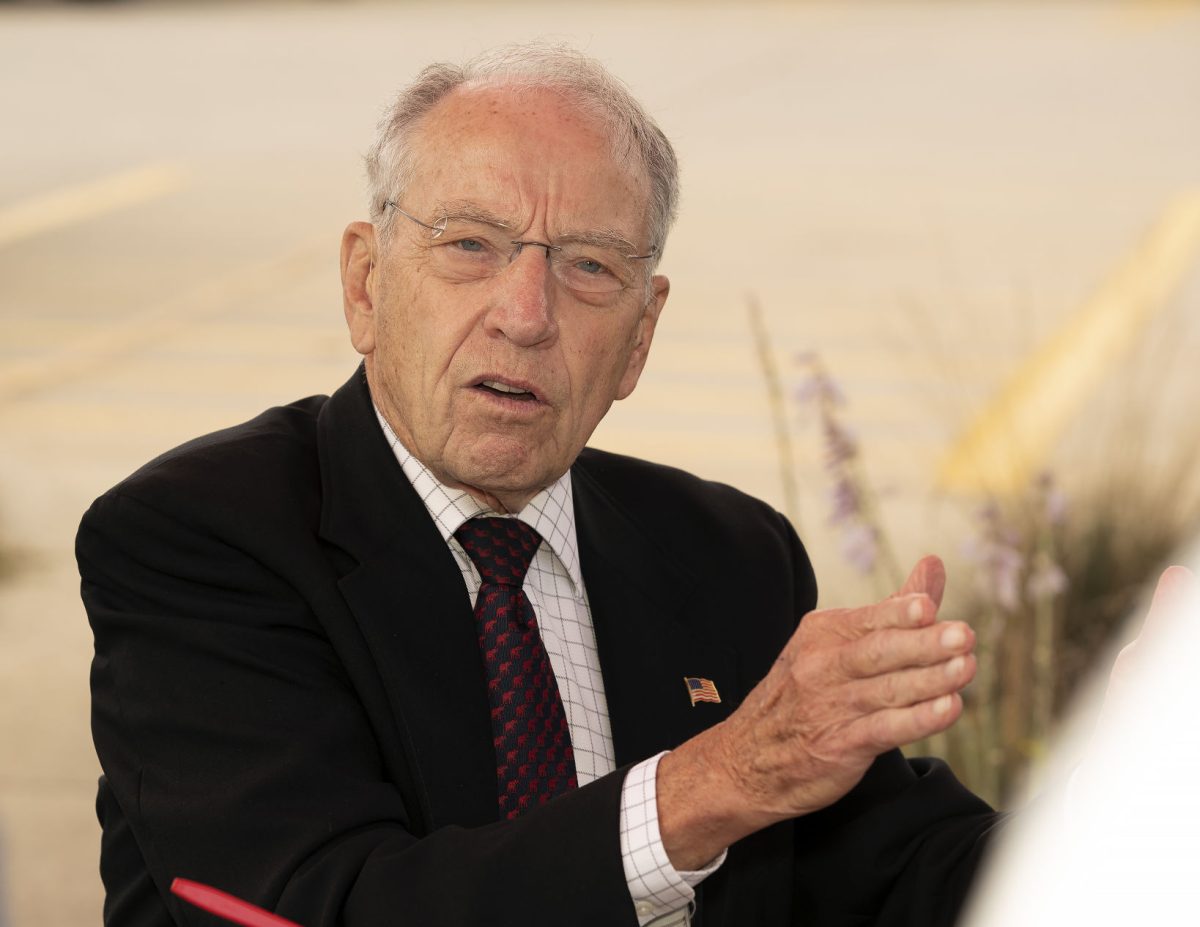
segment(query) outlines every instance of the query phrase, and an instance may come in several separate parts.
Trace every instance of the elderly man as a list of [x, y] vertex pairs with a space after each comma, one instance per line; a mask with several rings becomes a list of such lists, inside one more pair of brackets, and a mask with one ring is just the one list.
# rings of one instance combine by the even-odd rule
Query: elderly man
[[936, 762], [906, 763], [894, 748], [950, 726], [975, 667], [969, 627], [935, 620], [944, 578], [936, 559], [922, 561], [897, 596], [858, 610], [815, 611], [815, 584], [805, 552], [785, 518], [752, 498], [672, 469], [583, 448], [610, 404], [634, 391], [670, 287], [655, 271], [677, 200], [676, 164], [669, 142], [624, 89], [592, 61], [561, 50], [512, 48], [459, 67], [431, 66], [394, 103], [369, 158], [372, 222], [351, 223], [341, 246], [345, 316], [363, 367], [333, 396], [305, 399], [166, 453], [108, 493], [84, 517], [77, 548], [94, 637], [94, 737], [105, 773], [98, 797], [107, 924], [143, 925], [197, 922], [165, 890], [176, 875], [209, 882], [308, 924], [514, 925], [943, 923], [953, 919], [994, 815]]

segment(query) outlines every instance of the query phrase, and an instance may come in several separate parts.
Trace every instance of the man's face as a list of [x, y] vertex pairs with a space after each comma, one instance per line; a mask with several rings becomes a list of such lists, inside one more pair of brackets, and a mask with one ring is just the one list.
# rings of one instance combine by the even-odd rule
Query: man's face
[[[542, 247], [529, 246], [494, 276], [471, 280], [445, 274], [445, 248], [476, 250], [476, 243], [456, 244], [397, 214], [388, 243], [381, 246], [368, 225], [351, 226], [342, 245], [347, 315], [355, 348], [365, 355], [372, 396], [404, 444], [445, 483], [469, 488], [475, 496], [512, 512], [567, 470], [614, 399], [627, 397], [637, 383], [669, 284], [634, 260], [630, 285], [613, 294], [583, 294], [558, 281]], [[551, 92], [492, 87], [455, 91], [426, 117], [415, 143], [416, 171], [399, 207], [428, 224], [448, 215], [482, 215], [504, 225], [499, 238], [556, 243], [596, 235], [623, 237], [642, 255], [650, 250], [647, 226], [648, 181], [639, 167], [614, 160], [603, 126]]]

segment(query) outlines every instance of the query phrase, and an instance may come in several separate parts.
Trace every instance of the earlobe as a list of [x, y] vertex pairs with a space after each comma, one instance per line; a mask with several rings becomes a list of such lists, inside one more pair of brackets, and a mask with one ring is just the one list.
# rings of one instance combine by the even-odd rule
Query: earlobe
[[347, 226], [342, 239], [340, 261], [345, 316], [352, 344], [357, 352], [367, 357], [373, 352], [375, 344], [375, 269], [377, 262], [377, 241], [374, 226], [366, 222], [355, 222]]

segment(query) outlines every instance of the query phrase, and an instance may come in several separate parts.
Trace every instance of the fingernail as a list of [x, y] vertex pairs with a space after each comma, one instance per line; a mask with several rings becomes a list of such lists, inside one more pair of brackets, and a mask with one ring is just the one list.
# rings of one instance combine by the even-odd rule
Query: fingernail
[[908, 605], [907, 613], [909, 620], [915, 622], [920, 620], [923, 615], [923, 604], [919, 598], [914, 598]]
[[961, 674], [965, 664], [965, 657], [958, 656], [946, 663], [944, 668], [946, 676], [951, 677], [956, 677]]
[[952, 696], [946, 695], [937, 699], [933, 704], [933, 710], [935, 714], [940, 715], [946, 714], [950, 711], [952, 704]]
[[940, 642], [943, 647], [949, 649], [953, 649], [961, 646], [965, 643], [966, 637], [963, 628], [959, 625], [948, 625], [940, 636]]

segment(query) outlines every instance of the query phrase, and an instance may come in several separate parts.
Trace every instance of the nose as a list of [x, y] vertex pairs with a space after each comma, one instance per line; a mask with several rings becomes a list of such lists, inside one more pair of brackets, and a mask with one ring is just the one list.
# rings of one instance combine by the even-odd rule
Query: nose
[[555, 306], [557, 288], [549, 258], [554, 246], [539, 242], [522, 241], [514, 243], [514, 252], [508, 267], [498, 276], [487, 318], [488, 327], [514, 343], [523, 346], [532, 346], [553, 340], [557, 333]]

